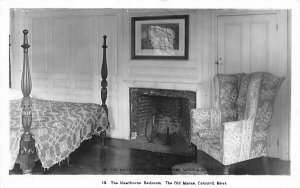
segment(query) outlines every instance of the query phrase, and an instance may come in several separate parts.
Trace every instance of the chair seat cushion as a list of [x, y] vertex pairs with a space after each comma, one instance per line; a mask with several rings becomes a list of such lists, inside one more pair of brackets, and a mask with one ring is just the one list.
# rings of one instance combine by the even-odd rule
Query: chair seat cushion
[[203, 143], [210, 145], [210, 147], [212, 147], [218, 150], [221, 150], [221, 143], [220, 138], [214, 137], [215, 138], [211, 138], [204, 141], [206, 142]]
[[222, 147], [221, 138], [218, 136], [208, 137], [204, 137], [200, 138], [199, 136], [195, 136], [191, 138], [191, 142], [197, 147], [197, 149], [201, 150], [208, 154], [217, 160], [222, 163], [223, 161], [223, 151]]
[[218, 130], [214, 130], [204, 129], [206, 130], [202, 130], [196, 133], [196, 135], [202, 139], [219, 139], [220, 137], [220, 131]]
[[207, 174], [207, 170], [204, 167], [197, 163], [182, 163], [184, 164], [179, 164], [172, 167], [172, 174], [175, 175], [203, 175]]

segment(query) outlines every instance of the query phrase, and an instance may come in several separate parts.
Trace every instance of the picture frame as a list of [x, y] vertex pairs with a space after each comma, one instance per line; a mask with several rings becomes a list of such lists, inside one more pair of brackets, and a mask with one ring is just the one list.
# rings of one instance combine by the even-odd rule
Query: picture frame
[[169, 15], [167, 16], [159, 16], [137, 17], [131, 17], [131, 59], [165, 59], [188, 60], [189, 32], [189, 15]]

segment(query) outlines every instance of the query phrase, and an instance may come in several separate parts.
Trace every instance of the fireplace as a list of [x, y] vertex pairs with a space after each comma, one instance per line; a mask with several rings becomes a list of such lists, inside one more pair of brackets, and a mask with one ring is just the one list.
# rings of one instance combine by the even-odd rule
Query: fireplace
[[132, 88], [129, 88], [130, 92], [130, 130], [131, 140], [137, 142], [145, 144], [145, 146], [152, 145], [155, 147], [167, 148], [169, 152], [172, 147], [175, 151], [186, 150], [190, 150], [189, 144], [190, 136], [190, 109], [196, 107], [196, 93], [192, 91], [184, 91], [160, 89]]

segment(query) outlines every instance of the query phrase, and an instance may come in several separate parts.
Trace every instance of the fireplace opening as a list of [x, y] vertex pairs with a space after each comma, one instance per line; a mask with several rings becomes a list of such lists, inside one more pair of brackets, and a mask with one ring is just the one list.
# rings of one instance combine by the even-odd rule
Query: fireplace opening
[[131, 140], [134, 141], [145, 144], [146, 147], [153, 145], [153, 147], [166, 147], [169, 151], [173, 149], [176, 150], [190, 150], [189, 144], [190, 136], [190, 109], [196, 107], [196, 93], [191, 91], [166, 90], [162, 89], [130, 88], [130, 130]]

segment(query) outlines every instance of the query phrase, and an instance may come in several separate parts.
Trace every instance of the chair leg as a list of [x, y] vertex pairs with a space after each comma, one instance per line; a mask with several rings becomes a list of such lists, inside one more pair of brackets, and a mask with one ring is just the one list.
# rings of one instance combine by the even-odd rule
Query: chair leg
[[233, 176], [236, 172], [237, 164], [235, 163], [236, 164], [231, 164], [230, 167], [231, 174], [233, 174]]
[[194, 146], [193, 145], [195, 154], [194, 161], [196, 164], [198, 160], [196, 159], [198, 158], [197, 153], [197, 146]]
[[229, 175], [230, 165], [225, 165], [223, 169], [223, 174], [225, 175]]
[[268, 162], [268, 158], [267, 157], [263, 157], [261, 158], [264, 171], [266, 175], [270, 174], [269, 166]]

